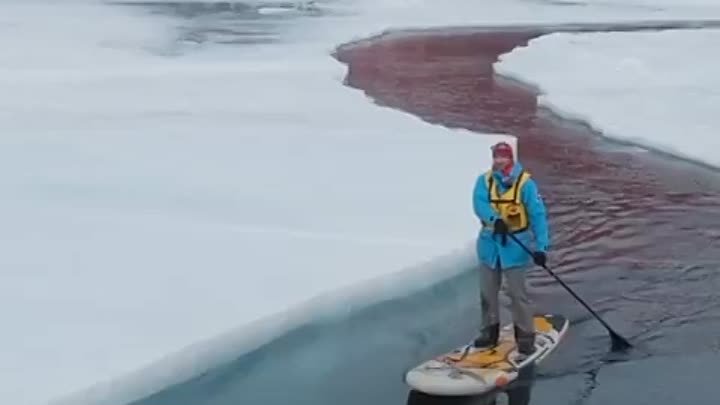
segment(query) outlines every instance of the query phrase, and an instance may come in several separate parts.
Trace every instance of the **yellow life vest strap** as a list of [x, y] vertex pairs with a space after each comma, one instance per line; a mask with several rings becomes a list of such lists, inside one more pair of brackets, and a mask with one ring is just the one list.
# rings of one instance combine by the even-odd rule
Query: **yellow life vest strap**
[[494, 176], [492, 176], [492, 172], [488, 172], [488, 185], [487, 189], [488, 195], [488, 200], [492, 203], [513, 203], [520, 204], [519, 197], [521, 187], [524, 183], [525, 177], [530, 175], [523, 168], [513, 185], [514, 189], [513, 192], [513, 198], [509, 200], [505, 199], [493, 199], [492, 196], [493, 187], [495, 186], [494, 181]]
[[[501, 199], [503, 198], [493, 199], [493, 191], [496, 186], [494, 177], [491, 170], [486, 173], [488, 199], [491, 205], [500, 204], [521, 204], [520, 192], [523, 185], [530, 176], [530, 174], [523, 169], [517, 178], [513, 185], [512, 199]], [[526, 226], [511, 231], [512, 234], [523, 232], [529, 228], [526, 223]], [[492, 224], [487, 224], [483, 221], [486, 226], [492, 226]], [[497, 195], [501, 195], [498, 189], [497, 191]]]

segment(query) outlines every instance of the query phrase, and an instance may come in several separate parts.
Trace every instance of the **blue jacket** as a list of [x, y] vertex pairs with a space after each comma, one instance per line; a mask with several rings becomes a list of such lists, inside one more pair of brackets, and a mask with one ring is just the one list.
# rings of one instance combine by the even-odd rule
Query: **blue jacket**
[[[538, 191], [537, 184], [531, 176], [524, 184], [521, 190], [522, 200], [528, 212], [529, 229], [514, 235], [532, 251], [541, 251], [546, 252], [550, 247], [548, 222], [545, 205]], [[533, 258], [519, 245], [508, 236], [506, 246], [501, 245], [500, 236], [493, 236], [492, 229], [482, 228], [479, 233], [476, 246], [478, 257], [481, 262], [492, 268], [498, 268], [505, 269], [528, 266]], [[490, 205], [484, 172], [477, 180], [474, 188], [473, 199], [474, 211], [477, 217], [489, 223], [493, 223], [499, 216], [498, 212]], [[500, 187], [501, 193], [509, 188], [503, 184], [501, 173], [493, 172], [495, 183]], [[516, 161], [511, 176], [516, 180], [522, 169], [522, 165]]]

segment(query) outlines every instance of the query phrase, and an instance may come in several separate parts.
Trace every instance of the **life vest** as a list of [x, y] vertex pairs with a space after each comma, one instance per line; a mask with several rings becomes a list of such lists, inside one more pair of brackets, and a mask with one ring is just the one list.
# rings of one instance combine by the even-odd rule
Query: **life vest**
[[[529, 223], [527, 210], [522, 201], [522, 196], [521, 194], [524, 183], [532, 176], [523, 169], [510, 188], [502, 194], [499, 194], [499, 189], [491, 170], [485, 174], [485, 180], [488, 192], [488, 199], [491, 205], [500, 215], [507, 225], [509, 232], [514, 233], [522, 232], [528, 229]], [[492, 227], [492, 224], [486, 224], [486, 226]]]

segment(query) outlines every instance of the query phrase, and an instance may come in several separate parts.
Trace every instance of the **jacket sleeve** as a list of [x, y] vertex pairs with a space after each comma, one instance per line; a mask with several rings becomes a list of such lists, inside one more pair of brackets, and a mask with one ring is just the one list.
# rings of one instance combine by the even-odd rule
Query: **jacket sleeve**
[[537, 250], [545, 252], [550, 248], [549, 228], [546, 208], [543, 200], [538, 190], [537, 184], [531, 177], [524, 185], [522, 195], [523, 202], [527, 208], [531, 228], [536, 240]]
[[473, 194], [473, 204], [475, 215], [482, 220], [488, 223], [494, 223], [495, 220], [500, 217], [498, 212], [493, 209], [488, 198], [488, 190], [485, 181], [485, 176], [482, 175], [477, 178]]

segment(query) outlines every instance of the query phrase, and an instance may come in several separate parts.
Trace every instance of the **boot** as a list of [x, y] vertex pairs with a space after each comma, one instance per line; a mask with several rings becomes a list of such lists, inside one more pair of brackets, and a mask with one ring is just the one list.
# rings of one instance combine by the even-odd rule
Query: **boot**
[[481, 334], [478, 338], [477, 337], [472, 345], [476, 348], [486, 348], [496, 346], [498, 342], [500, 325], [498, 324], [488, 326], [483, 329]]
[[514, 328], [516, 342], [518, 350], [518, 356], [516, 359], [517, 362], [521, 362], [535, 352], [535, 332], [526, 332], [517, 327]]

